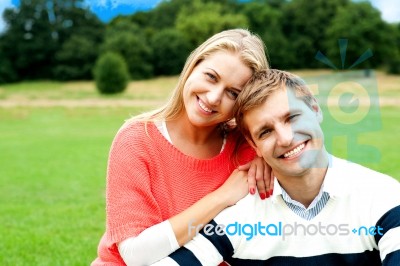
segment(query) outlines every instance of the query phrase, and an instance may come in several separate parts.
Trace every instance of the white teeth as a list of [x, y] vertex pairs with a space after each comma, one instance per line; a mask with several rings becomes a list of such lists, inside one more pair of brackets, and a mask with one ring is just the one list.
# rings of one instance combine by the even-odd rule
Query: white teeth
[[300, 152], [305, 146], [305, 144], [303, 143], [294, 149], [284, 154], [285, 159], [286, 158], [288, 158], [292, 157]]
[[206, 107], [200, 99], [198, 101], [200, 106], [205, 112], [212, 113], [213, 110], [210, 109]]

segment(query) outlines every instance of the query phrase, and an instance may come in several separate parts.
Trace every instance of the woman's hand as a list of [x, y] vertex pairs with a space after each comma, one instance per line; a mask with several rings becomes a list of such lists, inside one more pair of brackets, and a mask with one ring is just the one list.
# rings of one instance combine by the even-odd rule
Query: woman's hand
[[274, 176], [271, 168], [265, 161], [262, 157], [256, 156], [252, 161], [244, 165], [239, 166], [237, 170], [244, 171], [248, 171], [248, 187], [250, 194], [255, 195], [256, 186], [261, 199], [269, 198], [273, 194], [274, 182]]
[[230, 176], [214, 193], [216, 193], [218, 200], [223, 200], [225, 207], [231, 206], [237, 203], [237, 202], [248, 194], [248, 182], [247, 171], [242, 171], [235, 169]]

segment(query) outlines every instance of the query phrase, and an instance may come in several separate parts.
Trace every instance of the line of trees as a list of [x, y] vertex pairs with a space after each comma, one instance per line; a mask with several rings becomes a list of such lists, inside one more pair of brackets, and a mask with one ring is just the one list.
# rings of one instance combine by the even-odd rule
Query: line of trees
[[159, 75], [174, 75], [179, 73], [190, 51], [212, 34], [225, 29], [239, 27], [247, 28], [256, 33], [264, 40], [272, 67], [284, 69], [305, 68], [322, 68], [326, 66], [314, 58], [319, 50], [338, 68], [342, 67], [341, 56], [337, 39], [348, 39], [346, 60], [344, 68], [351, 66], [366, 50], [371, 49], [373, 57], [360, 64], [358, 68], [381, 68], [393, 73], [400, 73], [400, 24], [390, 24], [382, 20], [379, 12], [367, 2], [353, 2], [349, 0], [255, 0], [251, 1], [229, 0], [164, 0], [154, 9], [144, 12], [138, 12], [129, 16], [119, 16], [107, 24], [102, 23], [84, 4], [82, 0], [21, 0], [18, 9], [6, 9], [2, 16], [7, 24], [7, 30], [0, 35], [0, 83], [40, 79], [71, 80], [92, 79], [94, 65], [99, 56], [111, 51], [124, 57], [131, 79], [148, 78]]

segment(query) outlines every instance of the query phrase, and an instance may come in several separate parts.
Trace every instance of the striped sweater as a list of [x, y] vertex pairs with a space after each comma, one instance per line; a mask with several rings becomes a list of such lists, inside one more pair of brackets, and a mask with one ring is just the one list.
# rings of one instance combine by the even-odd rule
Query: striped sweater
[[325, 177], [323, 190], [329, 194], [330, 198], [320, 213], [310, 220], [303, 219], [289, 208], [283, 199], [281, 194], [282, 190], [276, 182], [273, 198], [262, 201], [256, 196], [249, 195], [235, 205], [223, 211], [189, 243], [155, 265], [217, 265], [223, 260], [227, 261], [232, 265], [294, 265], [298, 266], [323, 265], [355, 265], [359, 266], [366, 265], [400, 265], [400, 183], [392, 178], [361, 166], [334, 157]]

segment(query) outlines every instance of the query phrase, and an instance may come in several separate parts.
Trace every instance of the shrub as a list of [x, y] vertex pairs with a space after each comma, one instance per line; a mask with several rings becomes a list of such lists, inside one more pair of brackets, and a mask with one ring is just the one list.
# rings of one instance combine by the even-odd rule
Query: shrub
[[127, 66], [125, 61], [122, 56], [116, 53], [111, 52], [107, 52], [99, 57], [95, 65], [93, 73], [96, 82], [96, 86], [100, 93], [105, 94], [111, 94], [123, 92], [125, 90], [129, 80], [129, 74]]

